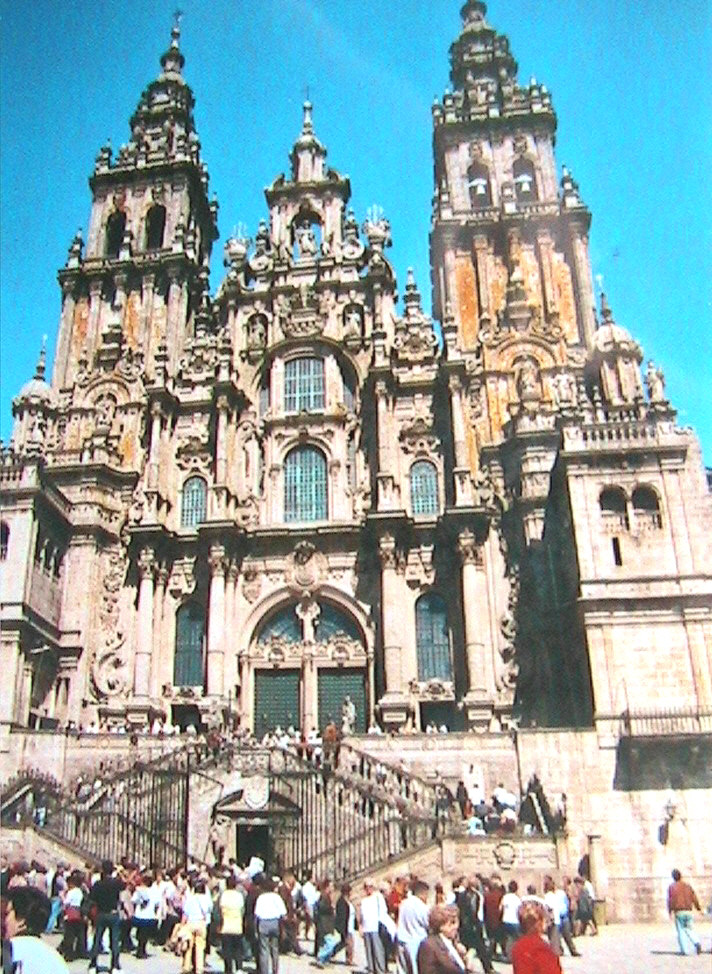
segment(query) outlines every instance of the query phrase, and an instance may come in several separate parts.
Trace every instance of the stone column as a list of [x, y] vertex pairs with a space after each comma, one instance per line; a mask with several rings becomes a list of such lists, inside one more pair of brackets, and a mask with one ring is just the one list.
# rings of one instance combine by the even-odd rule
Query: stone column
[[147, 698], [149, 696], [151, 661], [153, 644], [153, 616], [155, 553], [151, 547], [145, 547], [140, 552], [138, 562], [139, 583], [134, 680], [134, 692], [137, 697]]
[[154, 374], [152, 355], [156, 350], [152, 347], [152, 333], [151, 324], [153, 312], [153, 307], [155, 280], [155, 275], [152, 273], [147, 273], [143, 275], [142, 286], [142, 318], [143, 336], [142, 334], [144, 362], [150, 369], [150, 375]]
[[547, 320], [551, 314], [558, 311], [558, 301], [553, 276], [553, 243], [551, 235], [548, 229], [540, 229], [537, 234], [537, 243], [544, 301], [543, 315]]
[[155, 579], [155, 606], [153, 624], [153, 645], [154, 651], [151, 658], [150, 675], [150, 691], [152, 696], [156, 697], [160, 696], [161, 683], [160, 676], [164, 665], [163, 661], [165, 646], [163, 638], [163, 620], [165, 605], [168, 571], [164, 564], [157, 568]]
[[575, 292], [579, 323], [585, 345], [590, 348], [593, 343], [593, 337], [596, 329], [595, 302], [588, 246], [588, 235], [584, 226], [576, 222], [571, 222], [571, 248], [573, 253]]
[[19, 631], [3, 631], [0, 644], [0, 664], [2, 668], [3, 678], [0, 682], [0, 724], [10, 724], [17, 719], [15, 708], [19, 700], [22, 676], [23, 659], [21, 649]]
[[218, 397], [216, 405], [217, 415], [216, 458], [216, 484], [224, 487], [226, 480], [227, 452], [227, 423], [228, 401], [226, 396], [222, 395]]
[[393, 510], [396, 506], [394, 472], [391, 467], [390, 430], [390, 419], [386, 381], [378, 380], [375, 385], [377, 421], [378, 455], [378, 473], [377, 477], [378, 489], [378, 510]]
[[303, 671], [302, 670], [303, 683], [302, 691], [303, 697], [302, 729], [306, 731], [317, 728], [318, 714], [318, 685], [317, 668], [314, 660], [313, 645], [304, 646]]
[[603, 843], [603, 837], [599, 834], [588, 834], [588, 847], [590, 874], [590, 878], [594, 888], [596, 900], [602, 900], [606, 898], [608, 890], [608, 875], [606, 867]]
[[158, 484], [158, 476], [160, 460], [162, 425], [162, 411], [160, 403], [154, 401], [151, 405], [151, 430], [149, 454], [148, 487], [152, 488], [156, 488]]
[[379, 554], [381, 562], [382, 600], [382, 629], [385, 687], [385, 693], [381, 701], [381, 710], [384, 723], [390, 726], [398, 726], [405, 723], [408, 715], [408, 701], [403, 684], [402, 663], [403, 648], [401, 615], [403, 608], [399, 595], [398, 573], [399, 559], [395, 538], [391, 534], [386, 534], [379, 540]]
[[480, 319], [484, 316], [490, 318], [490, 287], [488, 270], [489, 252], [489, 242], [486, 235], [478, 235], [474, 237], [473, 244], [477, 285], [477, 291]]
[[225, 579], [226, 569], [225, 548], [221, 545], [215, 544], [211, 546], [208, 562], [210, 570], [207, 670], [207, 691], [209, 695], [222, 697], [224, 693], [224, 634], [225, 612]]
[[462, 383], [459, 375], [451, 375], [449, 379], [449, 386], [454, 448], [454, 493], [456, 506], [468, 506], [473, 503], [472, 486], [472, 480], [467, 460], [467, 448], [463, 405], [462, 398]]
[[469, 688], [465, 700], [468, 724], [471, 728], [483, 731], [488, 729], [493, 711], [493, 689], [490, 677], [492, 650], [489, 637], [487, 581], [482, 547], [477, 545], [473, 531], [465, 530], [458, 535], [457, 547], [462, 567], [461, 571], [464, 618], [465, 651]]
[[70, 362], [70, 353], [74, 328], [74, 318], [76, 303], [74, 292], [74, 281], [65, 279], [62, 283], [62, 305], [59, 337], [53, 372], [53, 387], [60, 388], [67, 384]]
[[101, 318], [103, 282], [103, 278], [91, 278], [89, 285], [89, 302], [88, 323], [86, 335], [86, 344], [90, 362], [94, 353], [99, 345], [100, 339]]

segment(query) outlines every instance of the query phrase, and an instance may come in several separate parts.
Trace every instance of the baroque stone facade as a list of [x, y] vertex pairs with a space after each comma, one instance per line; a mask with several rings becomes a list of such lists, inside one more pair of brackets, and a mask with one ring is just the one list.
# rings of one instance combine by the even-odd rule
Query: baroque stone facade
[[43, 360], [13, 403], [15, 433], [2, 458], [2, 688], [0, 718], [4, 726], [145, 724], [158, 714], [180, 725], [236, 718], [259, 732], [278, 723], [309, 729], [340, 718], [347, 696], [356, 706], [355, 730], [377, 719], [388, 728], [440, 725], [487, 734], [519, 727], [596, 728], [604, 741], [616, 740], [624, 715], [665, 715], [712, 713], [712, 503], [695, 434], [677, 425], [660, 369], [649, 361], [603, 300], [596, 311], [588, 249], [590, 216], [571, 173], [556, 174], [554, 108], [543, 84], [521, 85], [507, 39], [489, 26], [483, 2], [466, 0], [461, 33], [451, 47], [452, 90], [433, 106], [435, 170], [431, 247], [435, 326], [409, 272], [399, 313], [387, 218], [375, 208], [360, 223], [349, 205], [350, 181], [328, 165], [307, 101], [287, 171], [266, 189], [267, 214], [253, 234], [226, 240], [224, 278], [212, 296], [207, 265], [217, 235], [217, 211], [195, 127], [177, 26], [157, 77], [142, 93], [125, 146], [101, 148], [90, 181], [92, 200], [87, 240], [75, 235], [59, 277], [63, 304], [51, 384]]

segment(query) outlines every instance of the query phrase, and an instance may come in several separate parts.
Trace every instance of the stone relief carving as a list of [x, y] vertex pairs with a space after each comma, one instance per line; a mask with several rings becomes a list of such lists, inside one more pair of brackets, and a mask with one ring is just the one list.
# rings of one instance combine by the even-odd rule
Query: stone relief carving
[[196, 580], [194, 571], [196, 558], [194, 557], [185, 556], [174, 561], [169, 575], [167, 588], [172, 597], [177, 600], [183, 600], [194, 592], [196, 585]]
[[413, 419], [407, 420], [401, 427], [399, 437], [404, 451], [408, 454], [425, 454], [431, 457], [439, 452], [439, 438], [434, 434], [431, 419], [427, 419], [423, 416], [417, 416]]
[[297, 545], [292, 553], [287, 557], [285, 565], [285, 582], [293, 591], [306, 595], [311, 595], [326, 578], [328, 573], [328, 563], [326, 557], [309, 542], [303, 541]]
[[98, 644], [93, 655], [90, 666], [90, 677], [93, 694], [98, 700], [126, 695], [130, 688], [130, 676], [124, 634], [120, 627], [119, 597], [123, 586], [128, 566], [125, 546], [121, 543], [116, 543], [107, 549], [102, 559], [105, 565], [99, 610], [99, 627]]
[[185, 470], [194, 469], [204, 473], [208, 471], [212, 459], [209, 447], [210, 437], [206, 422], [201, 417], [194, 417], [190, 425], [179, 430], [177, 438], [176, 455], [176, 461], [180, 469]]

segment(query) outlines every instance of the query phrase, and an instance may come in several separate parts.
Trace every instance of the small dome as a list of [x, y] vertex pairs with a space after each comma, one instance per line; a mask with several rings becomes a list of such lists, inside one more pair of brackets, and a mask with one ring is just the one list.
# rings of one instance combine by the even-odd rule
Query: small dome
[[604, 295], [602, 295], [602, 313], [603, 321], [594, 334], [593, 339], [593, 350], [603, 354], [608, 354], [618, 352], [624, 352], [642, 360], [642, 351], [638, 343], [626, 329], [616, 323], [613, 318], [612, 312]]
[[39, 403], [41, 402], [50, 405], [54, 405], [54, 394], [52, 389], [45, 379], [46, 353], [44, 347], [42, 347], [34, 376], [21, 388], [19, 395], [15, 398], [14, 403], [17, 404], [28, 402]]

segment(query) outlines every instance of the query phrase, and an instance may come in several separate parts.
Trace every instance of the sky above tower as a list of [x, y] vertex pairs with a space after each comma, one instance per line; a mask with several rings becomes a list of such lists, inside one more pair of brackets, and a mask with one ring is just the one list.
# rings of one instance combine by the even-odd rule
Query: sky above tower
[[[570, 168], [593, 215], [591, 250], [594, 274], [601, 276], [617, 321], [632, 332], [667, 376], [667, 392], [683, 424], [698, 429], [707, 465], [712, 465], [712, 129], [712, 8], [706, 0], [691, 0], [673, 7], [662, 0], [575, 0], [544, 4], [537, 0], [491, 0], [487, 21], [509, 37], [523, 83], [533, 75], [550, 89], [558, 116], [557, 158]], [[403, 294], [407, 267], [412, 265], [427, 308], [430, 300], [428, 241], [433, 177], [431, 103], [449, 84], [448, 48], [460, 31], [459, 0], [399, 0], [265, 0], [260, 4], [222, 0], [183, 0], [181, 48], [186, 58], [184, 75], [196, 95], [196, 123], [219, 207], [220, 236], [213, 254], [211, 285], [214, 292], [223, 276], [223, 244], [241, 223], [252, 238], [266, 209], [262, 188], [289, 166], [288, 153], [300, 129], [305, 95], [314, 103], [314, 131], [329, 150], [328, 163], [351, 178], [356, 217], [362, 222], [369, 206], [379, 203], [392, 223], [393, 247], [389, 253]], [[12, 430], [11, 399], [33, 372], [44, 333], [52, 360], [61, 304], [56, 275], [78, 226], [86, 229], [91, 201], [87, 181], [99, 148], [110, 137], [115, 150], [129, 138], [128, 121], [146, 84], [158, 75], [160, 55], [168, 45], [176, 0], [120, 0], [18, 3], [2, 2], [0, 80], [0, 188], [2, 193], [0, 311], [2, 334], [0, 434], [6, 443]]]

